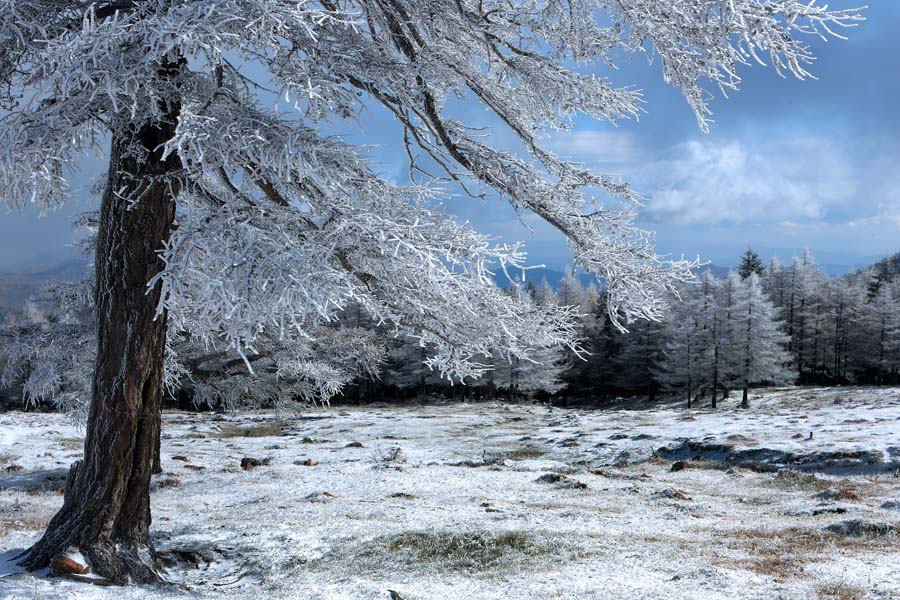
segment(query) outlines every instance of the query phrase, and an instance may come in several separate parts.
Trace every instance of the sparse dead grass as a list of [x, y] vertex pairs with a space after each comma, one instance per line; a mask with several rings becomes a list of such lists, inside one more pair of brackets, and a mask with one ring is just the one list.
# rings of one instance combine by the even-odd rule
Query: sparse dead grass
[[754, 439], [747, 436], [739, 433], [734, 433], [736, 434], [731, 434], [725, 437], [727, 440], [734, 443], [739, 444], [744, 447], [752, 448], [753, 447], [758, 447], [758, 442]]
[[151, 483], [151, 490], [155, 490], [180, 487], [181, 483], [182, 483], [180, 478], [172, 476], [166, 476], [158, 478]]
[[771, 485], [778, 488], [796, 491], [820, 492], [832, 487], [833, 483], [828, 480], [815, 475], [787, 469], [778, 472], [778, 473], [770, 482]]
[[803, 568], [801, 563], [795, 559], [783, 557], [767, 557], [765, 558], [755, 558], [747, 560], [742, 560], [735, 563], [741, 568], [762, 575], [770, 577], [777, 582], [781, 582], [788, 578], [803, 576]]
[[625, 514], [629, 508], [622, 506], [598, 506], [591, 504], [580, 504], [561, 502], [544, 502], [540, 503], [530, 502], [521, 502], [518, 506], [524, 507], [529, 509], [544, 510], [554, 510], [577, 511], [588, 513], [611, 514]]
[[809, 474], [791, 470], [782, 470], [773, 478], [768, 481], [769, 485], [776, 488], [793, 491], [803, 491], [811, 493], [820, 493], [830, 489], [838, 491], [835, 499], [858, 502], [867, 497], [877, 496], [881, 494], [883, 489], [883, 484], [878, 478], [858, 477], [851, 479], [847, 478], [836, 480], [813, 474]]
[[503, 559], [513, 554], [531, 556], [542, 554], [544, 550], [543, 546], [534, 542], [528, 535], [520, 532], [509, 532], [498, 534], [481, 533], [417, 532], [407, 532], [383, 541], [388, 552], [395, 553], [407, 553], [412, 555], [416, 563], [441, 563], [453, 570], [484, 570], [498, 566]]
[[703, 457], [694, 457], [689, 463], [689, 468], [705, 470], [724, 471], [728, 470], [731, 466], [720, 461], [713, 460]]
[[860, 497], [859, 493], [857, 489], [854, 485], [850, 484], [844, 484], [837, 488], [838, 494], [840, 498], [850, 501], [859, 501]]
[[[384, 569], [386, 561], [396, 562], [396, 568], [410, 567], [419, 570], [424, 568], [438, 571], [480, 573], [501, 570], [513, 570], [544, 562], [553, 562], [564, 552], [568, 559], [579, 559], [582, 555], [578, 548], [554, 538], [525, 531], [496, 532], [484, 531], [461, 532], [445, 531], [407, 531], [399, 534], [377, 538], [357, 547], [352, 558], [353, 563], [358, 568]], [[324, 560], [347, 560], [346, 556], [335, 555]]]
[[841, 582], [837, 583], [828, 583], [817, 586], [816, 591], [819, 598], [823, 600], [860, 600], [866, 597], [866, 590], [860, 587], [854, 586]]
[[506, 459], [515, 461], [526, 460], [534, 460], [543, 457], [546, 453], [546, 451], [540, 448], [533, 446], [525, 446], [513, 449], [504, 453]]
[[218, 431], [210, 434], [221, 439], [244, 437], [248, 438], [267, 437], [275, 437], [284, 435], [282, 424], [277, 422], [270, 423], [262, 423], [243, 426], [237, 425], [221, 425]]
[[37, 487], [30, 487], [23, 490], [27, 496], [63, 496], [64, 492], [63, 489], [47, 486], [41, 486]]
[[[747, 570], [772, 577], [776, 581], [803, 576], [803, 564], [827, 558], [839, 552], [868, 553], [892, 553], [900, 549], [900, 543], [895, 539], [856, 537], [848, 537], [817, 529], [798, 527], [790, 527], [782, 529], [752, 528], [725, 532], [715, 531], [714, 543], [733, 550], [746, 553], [748, 557], [737, 561], [717, 559], [713, 562], [725, 565], [735, 565]], [[839, 598], [843, 596], [825, 596]]]
[[733, 539], [735, 546], [744, 548], [756, 556], [771, 556], [800, 555], [808, 557], [830, 553], [837, 549], [862, 549], [874, 545], [864, 538], [850, 538], [817, 529], [798, 527], [790, 527], [782, 529], [754, 528], [733, 531], [721, 541], [728, 542]]
[[61, 438], [59, 441], [60, 445], [69, 450], [81, 450], [84, 446], [84, 442], [83, 438], [77, 437], [70, 437], [66, 438]]
[[12, 518], [8, 518], [0, 519], [0, 538], [17, 531], [41, 531], [45, 530], [50, 520], [50, 516], [23, 515]]

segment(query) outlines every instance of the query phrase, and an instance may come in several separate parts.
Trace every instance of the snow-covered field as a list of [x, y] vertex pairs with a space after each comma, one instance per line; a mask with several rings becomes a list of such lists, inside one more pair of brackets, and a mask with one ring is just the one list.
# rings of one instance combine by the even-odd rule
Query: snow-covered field
[[[648, 410], [579, 411], [535, 405], [461, 404], [399, 408], [318, 409], [279, 419], [273, 414], [227, 415], [168, 413], [163, 416], [163, 474], [154, 478], [152, 497], [156, 546], [170, 565], [166, 588], [117, 588], [93, 586], [19, 572], [11, 558], [35, 540], [61, 502], [61, 470], [80, 455], [80, 432], [58, 414], [0, 413], [0, 598], [88, 598], [125, 600], [135, 598], [390, 598], [415, 599], [694, 598], [900, 598], [900, 389], [784, 389], [751, 396], [751, 410], [736, 410], [737, 400], [725, 400], [718, 411], [661, 407]], [[243, 457], [272, 460], [247, 472], [240, 465]]]

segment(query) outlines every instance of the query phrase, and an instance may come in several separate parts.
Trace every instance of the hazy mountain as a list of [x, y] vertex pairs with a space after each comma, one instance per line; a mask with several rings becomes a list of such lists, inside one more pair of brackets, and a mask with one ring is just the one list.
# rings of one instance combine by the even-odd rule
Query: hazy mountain
[[[557, 288], [559, 281], [564, 277], [565, 271], [543, 267], [526, 270], [524, 280], [527, 283], [531, 283], [536, 286], [540, 286], [545, 279], [554, 289]], [[714, 275], [718, 277], [724, 277], [731, 268], [710, 264], [695, 270], [698, 275], [708, 270]], [[583, 286], [587, 286], [592, 282], [596, 284], [597, 280], [595, 276], [579, 270], [578, 274], [578, 278]], [[495, 274], [495, 279], [499, 286], [508, 286], [509, 282], [505, 274], [501, 272]], [[510, 274], [517, 282], [522, 281], [521, 272], [510, 272]]]
[[19, 271], [10, 273], [0, 273], [0, 312], [18, 313], [23, 308], [26, 300], [37, 292], [45, 285], [66, 281], [81, 279], [86, 275], [87, 263], [75, 261], [57, 264], [43, 264]]

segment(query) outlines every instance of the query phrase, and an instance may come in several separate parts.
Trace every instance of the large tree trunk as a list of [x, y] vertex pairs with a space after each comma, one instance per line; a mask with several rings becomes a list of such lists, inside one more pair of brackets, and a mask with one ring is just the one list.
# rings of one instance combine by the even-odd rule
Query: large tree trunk
[[163, 365], [167, 320], [165, 314], [155, 314], [160, 298], [160, 285], [148, 291], [146, 283], [163, 269], [158, 253], [173, 227], [175, 182], [173, 176], [180, 165], [177, 157], [162, 158], [161, 144], [173, 136], [178, 105], [167, 106], [168, 118], [163, 122], [134, 124], [121, 128], [112, 141], [108, 179], [102, 202], [96, 261], [98, 328], [98, 348], [83, 460], [72, 465], [62, 508], [51, 521], [43, 537], [25, 553], [23, 563], [31, 570], [45, 568], [56, 555], [77, 549], [86, 558], [93, 573], [117, 583], [160, 581], [149, 531], [151, 521], [149, 483], [160, 431], [160, 410], [163, 388]]

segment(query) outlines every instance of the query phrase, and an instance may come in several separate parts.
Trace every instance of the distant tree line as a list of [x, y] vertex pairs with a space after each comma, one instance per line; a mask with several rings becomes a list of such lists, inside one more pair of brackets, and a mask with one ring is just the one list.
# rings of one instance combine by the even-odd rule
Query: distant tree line
[[[542, 348], [539, 363], [509, 362], [500, 354], [482, 358], [494, 368], [483, 379], [452, 386], [423, 364], [429, 350], [409, 337], [386, 338], [387, 358], [377, 379], [360, 382], [346, 394], [361, 401], [434, 393], [473, 397], [545, 397], [596, 398], [643, 395], [652, 400], [661, 392], [681, 394], [689, 404], [700, 401], [715, 404], [735, 391], [745, 407], [752, 386], [795, 384], [807, 385], [900, 384], [900, 255], [839, 278], [827, 276], [808, 251], [784, 265], [774, 258], [766, 265], [753, 250], [747, 250], [737, 268], [722, 279], [706, 271], [693, 283], [684, 285], [661, 321], [633, 321], [625, 332], [616, 327], [607, 313], [605, 292], [592, 284], [585, 287], [574, 273], [568, 272], [554, 289], [547, 283], [514, 288], [508, 293], [528, 293], [536, 303], [557, 303], [578, 309], [582, 353]], [[353, 327], [375, 327], [356, 311], [348, 312]]]

